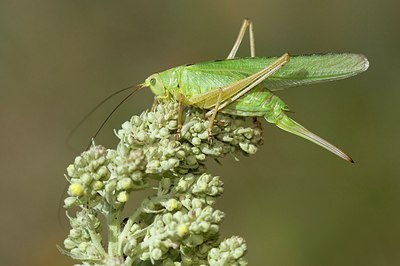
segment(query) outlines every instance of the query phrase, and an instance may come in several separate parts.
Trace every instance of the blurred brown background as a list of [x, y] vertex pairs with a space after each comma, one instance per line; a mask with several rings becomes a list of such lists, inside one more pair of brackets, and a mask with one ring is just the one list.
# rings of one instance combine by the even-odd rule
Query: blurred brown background
[[[222, 229], [224, 236], [241, 235], [247, 240], [249, 250], [247, 258], [251, 265], [314, 266], [373, 266], [400, 265], [400, 160], [399, 121], [400, 71], [399, 54], [400, 26], [398, 1], [347, 0], [329, 1], [290, 0], [250, 1], [75, 1], [5, 1], [0, 2], [0, 65], [1, 179], [0, 194], [1, 210], [0, 265], [72, 265], [72, 261], [59, 254], [54, 245], [62, 243], [68, 231], [64, 216], [61, 225], [57, 220], [58, 203], [66, 183], [63, 177], [66, 167], [86, 145], [91, 135], [119, 99], [114, 99], [91, 118], [71, 140], [77, 151], [70, 151], [65, 144], [67, 134], [85, 113], [103, 98], [118, 89], [141, 82], [151, 73], [182, 64], [224, 58], [228, 54], [244, 17], [250, 17], [255, 23], [256, 53], [263, 56], [280, 55], [285, 52], [296, 54], [336, 52], [355, 52], [367, 55], [372, 65], [366, 73], [347, 80], [286, 90], [278, 93], [296, 113], [292, 116], [311, 130], [337, 145], [352, 155], [357, 164], [351, 165], [307, 141], [288, 134], [270, 125], [265, 125], [265, 144], [256, 155], [237, 162], [227, 157], [222, 167], [210, 161], [210, 171], [223, 177], [226, 192], [216, 206], [228, 214]], [[137, 114], [152, 104], [151, 91], [140, 91], [119, 110], [96, 141], [111, 148], [117, 143], [112, 131], [133, 114]], [[240, 51], [240, 55], [248, 56], [247, 43]]]

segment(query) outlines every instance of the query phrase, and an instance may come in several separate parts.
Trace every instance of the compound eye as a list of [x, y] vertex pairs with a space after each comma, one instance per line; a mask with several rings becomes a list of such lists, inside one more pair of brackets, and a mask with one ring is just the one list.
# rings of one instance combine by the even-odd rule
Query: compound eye
[[155, 78], [151, 78], [150, 81], [150, 83], [153, 87], [156, 83], [156, 79]]

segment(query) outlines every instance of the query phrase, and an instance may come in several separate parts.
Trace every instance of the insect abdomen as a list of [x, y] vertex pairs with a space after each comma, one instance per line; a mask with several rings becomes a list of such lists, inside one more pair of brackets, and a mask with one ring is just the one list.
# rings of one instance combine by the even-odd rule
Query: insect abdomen
[[260, 87], [256, 88], [226, 107], [222, 112], [240, 116], [265, 116], [272, 118], [268, 120], [274, 120], [274, 117], [278, 117], [281, 113], [288, 109], [287, 108], [286, 104], [277, 96], [268, 90], [264, 88]]

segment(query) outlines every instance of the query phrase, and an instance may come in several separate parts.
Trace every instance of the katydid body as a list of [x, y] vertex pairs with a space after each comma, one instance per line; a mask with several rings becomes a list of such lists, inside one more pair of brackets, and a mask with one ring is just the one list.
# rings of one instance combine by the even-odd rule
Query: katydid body
[[[309, 131], [287, 116], [288, 107], [273, 91], [290, 87], [343, 79], [360, 73], [366, 70], [369, 64], [367, 59], [363, 55], [346, 53], [340, 54], [324, 54], [295, 56], [291, 57], [287, 53], [280, 57], [255, 57], [254, 38], [251, 21], [245, 20], [236, 42], [227, 59], [176, 67], [150, 76], [144, 83], [143, 87], [149, 87], [159, 100], [177, 100], [181, 105], [194, 106], [202, 109], [211, 110], [206, 114], [210, 116], [210, 129], [217, 112], [221, 112], [241, 116], [260, 117], [284, 130], [309, 140], [325, 148], [349, 162], [354, 162], [351, 158], [341, 150]], [[242, 40], [245, 31], [250, 25], [250, 42], [252, 58], [233, 58]], [[180, 108], [178, 121], [180, 125], [182, 108]]]

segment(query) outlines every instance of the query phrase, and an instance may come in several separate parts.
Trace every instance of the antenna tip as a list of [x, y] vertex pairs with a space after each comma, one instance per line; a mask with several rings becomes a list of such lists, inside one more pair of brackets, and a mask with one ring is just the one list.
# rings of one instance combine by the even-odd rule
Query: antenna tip
[[354, 164], [356, 162], [349, 156], [347, 156], [346, 161], [350, 162], [350, 163]]

